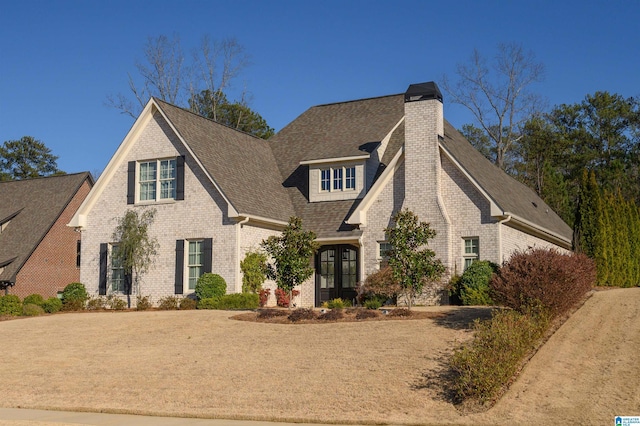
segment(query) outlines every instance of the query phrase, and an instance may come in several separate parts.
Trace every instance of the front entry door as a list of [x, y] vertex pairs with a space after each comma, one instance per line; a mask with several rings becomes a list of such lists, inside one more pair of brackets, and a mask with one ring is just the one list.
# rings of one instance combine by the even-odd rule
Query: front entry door
[[353, 302], [356, 296], [356, 291], [359, 276], [358, 265], [358, 250], [355, 246], [347, 245], [322, 246], [316, 256], [316, 306], [320, 306], [323, 302], [338, 298]]

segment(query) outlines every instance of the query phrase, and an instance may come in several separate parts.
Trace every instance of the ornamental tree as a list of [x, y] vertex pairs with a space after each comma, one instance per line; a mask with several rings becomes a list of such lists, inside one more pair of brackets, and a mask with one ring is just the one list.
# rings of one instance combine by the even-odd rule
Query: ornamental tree
[[[127, 210], [124, 216], [117, 219], [117, 225], [112, 237], [117, 242], [118, 248], [111, 253], [114, 260], [123, 266], [127, 287], [125, 292], [127, 293], [128, 305], [130, 307], [130, 296], [132, 292], [132, 286], [136, 295], [140, 295], [140, 279], [143, 274], [147, 272], [149, 267], [153, 264], [153, 258], [157, 255], [157, 251], [159, 246], [157, 239], [149, 235], [149, 227], [153, 223], [156, 211], [155, 209], [143, 211], [140, 216], [136, 210]], [[131, 285], [128, 284], [130, 279], [134, 280]]]
[[396, 213], [393, 217], [394, 226], [385, 229], [387, 240], [392, 247], [388, 253], [389, 259], [388, 263], [392, 270], [393, 276], [398, 282], [407, 301], [409, 310], [416, 295], [420, 293], [427, 282], [433, 283], [441, 278], [444, 273], [445, 268], [441, 261], [435, 258], [435, 252], [427, 247], [429, 240], [435, 237], [436, 231], [430, 228], [428, 223], [419, 221], [417, 216], [407, 208]]
[[314, 270], [310, 265], [310, 260], [317, 250], [318, 245], [315, 241], [316, 235], [311, 231], [304, 231], [302, 227], [302, 219], [292, 216], [282, 234], [278, 236], [272, 236], [262, 241], [261, 245], [266, 252], [273, 260], [273, 264], [268, 264], [267, 276], [275, 281], [278, 287], [289, 293], [289, 298], [291, 301], [293, 288], [300, 285], [313, 274]]

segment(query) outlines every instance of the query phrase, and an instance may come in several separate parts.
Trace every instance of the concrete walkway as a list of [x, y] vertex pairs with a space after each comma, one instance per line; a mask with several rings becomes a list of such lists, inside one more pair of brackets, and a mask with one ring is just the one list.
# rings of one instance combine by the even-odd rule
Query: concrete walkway
[[[174, 417], [162, 417], [116, 414], [39, 410], [29, 409], [7, 408], [0, 408], [0, 426], [41, 426], [45, 425], [60, 426], [75, 426], [79, 425], [102, 426], [124, 425], [143, 426], [263, 426], [293, 426], [301, 424], [290, 423], [255, 421], [211, 419], [180, 418]], [[322, 425], [306, 423], [310, 426], [320, 426]]]

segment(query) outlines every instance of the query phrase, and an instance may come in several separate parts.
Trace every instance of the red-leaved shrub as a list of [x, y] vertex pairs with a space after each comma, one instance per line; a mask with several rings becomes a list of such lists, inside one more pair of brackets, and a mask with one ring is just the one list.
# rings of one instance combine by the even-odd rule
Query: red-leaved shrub
[[270, 291], [272, 291], [268, 288], [264, 288], [259, 290], [259, 301], [260, 307], [265, 307], [268, 301], [269, 295], [270, 297]]
[[562, 254], [552, 249], [531, 248], [527, 250], [515, 252], [493, 277], [490, 283], [492, 299], [497, 303], [524, 313], [530, 308], [542, 308], [549, 311], [551, 315], [556, 316], [566, 312], [581, 299], [595, 285], [596, 273], [594, 261], [583, 254]]
[[[289, 307], [290, 301], [288, 292], [278, 287], [275, 291], [277, 306], [282, 307]], [[291, 293], [292, 297], [295, 297], [301, 293], [297, 290], [292, 290]]]

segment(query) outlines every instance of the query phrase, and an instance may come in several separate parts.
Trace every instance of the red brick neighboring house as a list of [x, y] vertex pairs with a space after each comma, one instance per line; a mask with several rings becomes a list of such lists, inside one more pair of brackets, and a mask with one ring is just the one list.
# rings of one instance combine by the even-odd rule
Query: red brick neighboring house
[[7, 182], [0, 182], [0, 289], [9, 294], [15, 294], [22, 298], [33, 293], [41, 294], [45, 298], [57, 295], [68, 283], [80, 281], [79, 255], [81, 234], [66, 226], [88, 194], [94, 182], [89, 172]]

